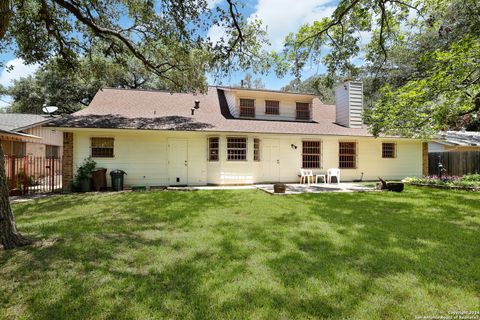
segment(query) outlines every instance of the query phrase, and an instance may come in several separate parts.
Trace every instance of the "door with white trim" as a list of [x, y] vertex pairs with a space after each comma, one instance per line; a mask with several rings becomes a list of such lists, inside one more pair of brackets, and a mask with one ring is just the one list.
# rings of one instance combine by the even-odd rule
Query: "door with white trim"
[[169, 184], [172, 185], [188, 185], [188, 145], [187, 140], [181, 139], [168, 139], [168, 162]]
[[280, 178], [280, 161], [279, 140], [273, 139], [265, 139], [260, 142], [263, 144], [263, 154], [261, 154], [262, 169], [264, 182], [279, 182]]

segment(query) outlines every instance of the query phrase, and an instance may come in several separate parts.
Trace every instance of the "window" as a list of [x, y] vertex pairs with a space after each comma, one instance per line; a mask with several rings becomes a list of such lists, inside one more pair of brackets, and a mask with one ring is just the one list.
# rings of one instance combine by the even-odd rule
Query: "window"
[[4, 155], [9, 156], [13, 156], [19, 158], [24, 157], [26, 154], [26, 144], [25, 142], [11, 141], [2, 141], [2, 146], [4, 154]]
[[209, 156], [208, 160], [211, 161], [218, 161], [219, 159], [219, 138], [217, 137], [212, 137], [208, 139], [209, 145], [208, 143], [209, 149]]
[[299, 120], [310, 120], [310, 111], [309, 104], [307, 103], [301, 103], [297, 102], [296, 105], [296, 119]]
[[255, 101], [252, 99], [240, 99], [240, 116], [243, 117], [255, 117]]
[[266, 100], [265, 103], [265, 114], [270, 115], [279, 115], [279, 101]]
[[227, 140], [227, 160], [232, 161], [243, 161], [247, 160], [247, 138], [233, 137], [228, 137]]
[[339, 168], [356, 168], [356, 143], [354, 142], [339, 142]]
[[114, 139], [112, 138], [101, 138], [93, 137], [95, 138], [91, 138], [91, 155], [92, 157], [107, 158], [113, 158], [114, 156]]
[[254, 140], [254, 161], [260, 161], [260, 139], [256, 138]]
[[395, 143], [382, 143], [382, 158], [395, 158], [396, 156], [396, 147]]
[[49, 159], [58, 159], [59, 157], [59, 147], [57, 146], [50, 145], [46, 145], [45, 154], [46, 158]]
[[319, 141], [303, 141], [302, 152], [302, 168], [311, 168], [309, 169], [317, 168], [315, 169], [321, 168], [321, 142]]

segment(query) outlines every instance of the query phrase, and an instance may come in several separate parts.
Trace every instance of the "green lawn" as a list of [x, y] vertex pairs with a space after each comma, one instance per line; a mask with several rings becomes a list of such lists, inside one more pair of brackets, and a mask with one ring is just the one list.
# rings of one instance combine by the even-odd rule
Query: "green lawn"
[[453, 311], [480, 311], [480, 194], [409, 187], [402, 193], [309, 194], [296, 196], [271, 196], [261, 191], [245, 190], [231, 191], [161, 192], [61, 196], [13, 205], [19, 230], [37, 240], [37, 246], [0, 253], [0, 318], [49, 319], [153, 319], [166, 318], [189, 319], [306, 319], [310, 318], [411, 319], [416, 316], [445, 315]]

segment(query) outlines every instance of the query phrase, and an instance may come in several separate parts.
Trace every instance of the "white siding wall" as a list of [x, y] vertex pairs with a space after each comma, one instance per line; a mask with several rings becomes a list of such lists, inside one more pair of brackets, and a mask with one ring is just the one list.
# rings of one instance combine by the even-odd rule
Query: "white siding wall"
[[26, 154], [37, 157], [43, 157], [47, 154], [45, 154], [46, 145], [53, 145], [59, 147], [59, 156], [63, 155], [62, 154], [63, 146], [63, 133], [46, 127], [37, 126], [23, 131], [28, 134], [37, 136], [42, 138], [41, 140], [37, 139], [25, 139], [26, 143]]
[[[399, 179], [409, 176], [422, 176], [422, 141], [404, 139], [386, 140], [371, 138], [358, 138], [323, 136], [315, 136], [252, 134], [176, 133], [152, 131], [117, 131], [74, 132], [74, 162], [76, 168], [90, 153], [90, 137], [115, 137], [115, 158], [107, 159], [95, 159], [100, 167], [106, 167], [109, 171], [113, 169], [124, 169], [127, 173], [125, 185], [144, 185], [148, 186], [169, 185], [168, 172], [168, 138], [186, 139], [188, 143], [188, 183], [192, 185], [217, 184], [247, 184], [264, 182], [264, 144], [267, 139], [271, 142], [278, 139], [279, 155], [279, 180], [285, 182], [296, 182], [299, 168], [302, 164], [302, 140], [320, 140], [322, 144], [322, 156], [323, 168], [315, 171], [324, 173], [329, 168], [338, 168], [338, 141], [358, 142], [357, 169], [342, 169], [341, 173], [343, 182], [358, 179], [363, 171], [365, 180], [377, 180], [378, 176], [388, 179]], [[226, 161], [226, 140], [227, 136], [244, 136], [248, 138], [248, 152], [247, 161]], [[210, 136], [220, 137], [220, 160], [216, 162], [207, 162], [207, 139]], [[396, 142], [397, 157], [393, 159], [381, 159], [382, 142]], [[253, 161], [253, 138], [259, 138], [261, 142], [261, 162]], [[296, 145], [297, 149], [291, 148], [292, 144]]]
[[439, 143], [435, 142], [429, 142], [428, 145], [428, 152], [444, 152], [445, 150], [445, 146]]
[[[114, 158], [93, 158], [97, 163], [97, 167], [103, 167], [108, 169], [107, 174], [114, 169], [121, 169], [128, 173], [125, 178], [125, 185], [162, 186], [170, 184], [168, 172], [168, 139], [186, 139], [188, 142], [188, 149], [187, 154], [189, 166], [188, 167], [188, 184], [194, 185], [198, 184], [202, 185], [207, 183], [206, 168], [206, 140], [205, 135], [182, 133], [164, 133], [152, 131], [108, 131], [74, 132], [74, 172], [83, 160], [91, 155], [90, 148], [90, 137], [114, 137]], [[108, 184], [110, 186], [110, 178], [107, 176]]]
[[235, 96], [232, 92], [226, 91], [224, 91], [225, 96], [228, 106], [230, 112], [233, 117], [238, 117], [239, 111], [239, 109], [237, 108]]
[[361, 128], [363, 123], [362, 117], [363, 107], [363, 84], [360, 82], [348, 82], [341, 85], [336, 88], [336, 122], [341, 125], [348, 127], [355, 128]]
[[336, 88], [336, 123], [340, 124], [340, 125], [348, 127], [349, 125], [349, 104], [348, 89], [348, 85], [346, 89], [343, 84]]
[[[312, 104], [313, 96], [297, 94], [292, 94], [288, 95], [284, 94], [280, 95], [262, 91], [229, 91], [225, 90], [225, 95], [231, 114], [235, 117], [239, 117], [240, 103], [240, 99], [251, 99], [255, 100], [255, 113], [257, 119], [274, 120], [285, 120], [289, 121], [296, 120], [296, 102], [299, 102]], [[265, 115], [265, 101], [270, 100], [279, 101], [279, 115]]]
[[363, 84], [360, 82], [348, 82], [349, 92], [349, 126], [352, 128], [361, 128], [363, 123], [362, 117], [363, 107]]
[[64, 146], [63, 145], [63, 134], [62, 132], [51, 129], [50, 128], [37, 126], [37, 127], [30, 128], [25, 130], [26, 133], [40, 137], [42, 137], [42, 143], [48, 145]]

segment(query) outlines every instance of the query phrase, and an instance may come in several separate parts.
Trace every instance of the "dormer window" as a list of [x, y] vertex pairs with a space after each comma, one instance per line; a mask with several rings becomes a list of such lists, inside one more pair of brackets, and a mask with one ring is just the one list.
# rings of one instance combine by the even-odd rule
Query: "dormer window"
[[251, 99], [240, 99], [240, 117], [249, 117], [254, 118], [255, 116], [255, 100]]
[[268, 115], [279, 115], [279, 101], [270, 100], [266, 100], [265, 103], [265, 114]]
[[296, 119], [299, 120], [310, 120], [310, 112], [309, 103], [305, 103], [297, 102], [296, 105]]

